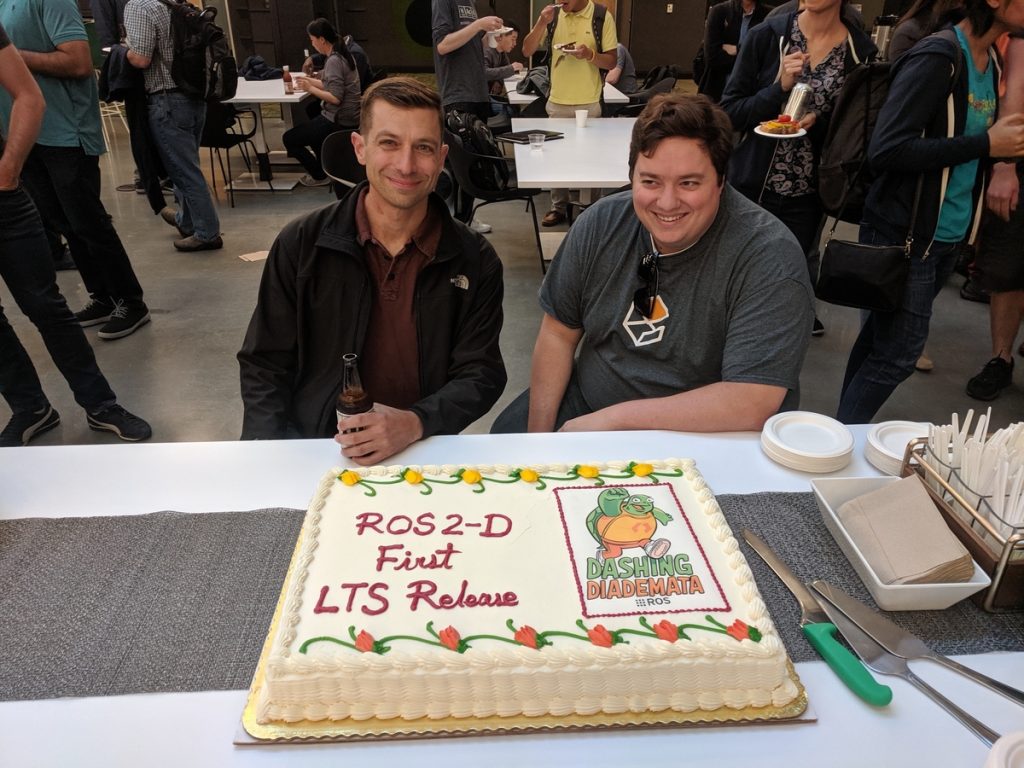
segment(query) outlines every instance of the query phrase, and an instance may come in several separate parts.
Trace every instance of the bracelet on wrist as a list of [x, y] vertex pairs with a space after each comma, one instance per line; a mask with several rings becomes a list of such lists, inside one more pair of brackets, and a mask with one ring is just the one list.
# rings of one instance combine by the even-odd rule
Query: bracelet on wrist
[[596, 58], [597, 54], [597, 50], [592, 50], [592, 54], [590, 58], [588, 60], [589, 62], [593, 62]]

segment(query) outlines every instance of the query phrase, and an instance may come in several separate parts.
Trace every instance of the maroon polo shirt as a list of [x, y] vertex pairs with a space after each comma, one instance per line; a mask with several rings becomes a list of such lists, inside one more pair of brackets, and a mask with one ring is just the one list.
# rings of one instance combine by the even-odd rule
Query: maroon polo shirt
[[423, 222], [401, 251], [393, 256], [373, 237], [365, 206], [366, 188], [357, 199], [355, 214], [358, 242], [363, 247], [374, 290], [368, 329], [361, 357], [360, 372], [364, 386], [374, 401], [405, 410], [421, 399], [415, 300], [417, 278], [422, 269], [434, 259], [441, 238], [442, 220], [434, 206], [429, 204]]

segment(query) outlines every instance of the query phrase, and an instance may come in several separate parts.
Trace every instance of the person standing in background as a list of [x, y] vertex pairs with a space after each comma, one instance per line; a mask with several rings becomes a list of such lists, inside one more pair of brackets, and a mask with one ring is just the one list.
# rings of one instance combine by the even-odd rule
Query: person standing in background
[[[101, 325], [98, 337], [108, 340], [126, 337], [151, 320], [142, 290], [128, 256], [100, 196], [101, 180], [98, 157], [106, 151], [99, 112], [98, 91], [86, 30], [75, 0], [29, 0], [25, 2], [0, 4], [0, 20], [43, 93], [47, 105], [39, 135], [25, 163], [21, 176], [41, 215], [55, 230], [76, 237], [79, 245], [73, 255], [91, 300], [76, 316], [83, 326]], [[5, 128], [11, 119], [12, 102], [6, 92], [0, 92], [0, 120]]]
[[218, 215], [199, 162], [199, 146], [205, 121], [206, 105], [204, 101], [190, 97], [181, 91], [171, 76], [174, 54], [171, 26], [170, 8], [159, 0], [129, 0], [124, 15], [129, 64], [144, 71], [149, 124], [165, 168], [174, 186], [174, 194], [180, 208], [176, 211], [169, 207], [162, 210], [161, 215], [168, 224], [177, 228], [180, 238], [173, 243], [176, 250], [190, 252], [223, 249]]
[[[601, 70], [610, 70], [616, 66], [618, 41], [614, 19], [604, 6], [596, 6], [592, 0], [561, 0], [556, 4], [543, 6], [534, 26], [523, 40], [523, 55], [530, 57], [547, 42], [549, 53], [551, 90], [546, 106], [547, 116], [555, 118], [574, 118], [576, 110], [587, 110], [590, 117], [600, 117], [602, 113], [601, 101], [603, 85]], [[546, 228], [566, 222], [570, 189], [551, 189], [551, 208], [541, 222]], [[600, 40], [595, 34], [595, 25], [600, 33]]]
[[716, 102], [720, 101], [729, 77], [732, 72], [739, 48], [751, 28], [759, 24], [767, 16], [769, 8], [757, 0], [728, 0], [713, 6], [709, 11], [705, 27], [704, 44], [705, 69], [697, 90]]
[[[41, 218], [29, 195], [20, 184], [20, 173], [39, 131], [45, 107], [42, 93], [0, 24], [0, 90], [12, 103], [11, 116], [0, 142], [0, 275], [20, 308], [38, 329], [51, 357], [70, 386], [79, 405], [85, 409], [89, 428], [100, 431], [111, 431], [123, 440], [138, 441], [152, 436], [149, 425], [117, 404], [115, 395], [97, 365], [95, 357], [81, 327], [59, 291]], [[0, 434], [0, 447], [19, 447], [58, 425], [61, 419], [44, 394], [35, 368], [0, 306], [0, 393], [11, 409], [12, 416]]]

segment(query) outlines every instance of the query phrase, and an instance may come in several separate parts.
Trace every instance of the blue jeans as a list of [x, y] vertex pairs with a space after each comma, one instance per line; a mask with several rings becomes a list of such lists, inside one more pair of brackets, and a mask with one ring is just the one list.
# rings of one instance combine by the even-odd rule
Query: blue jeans
[[[934, 299], [952, 272], [961, 248], [961, 243], [932, 242], [928, 258], [921, 259], [928, 242], [917, 239], [912, 247], [909, 274], [905, 288], [902, 306], [893, 313], [870, 312], [850, 353], [841, 394], [837, 417], [844, 424], [869, 423], [899, 384], [911, 375], [926, 343]], [[859, 242], [878, 245], [893, 244], [871, 228], [861, 225]]]
[[[11, 191], [0, 191], [0, 274], [19, 307], [38, 329], [50, 355], [73, 391], [76, 402], [88, 411], [95, 411], [116, 401], [115, 395], [98, 367], [93, 351], [82, 329], [58, 288], [50, 250], [38, 212], [27, 192], [20, 187]], [[0, 392], [14, 413], [39, 410], [48, 404], [32, 362], [0, 307]]]
[[175, 198], [179, 207], [177, 222], [180, 229], [186, 232], [193, 232], [198, 239], [210, 242], [220, 235], [219, 219], [208, 187], [199, 162], [200, 141], [205, 121], [205, 103], [187, 97], [180, 93], [161, 93], [147, 96], [149, 124], [162, 161], [174, 187]]

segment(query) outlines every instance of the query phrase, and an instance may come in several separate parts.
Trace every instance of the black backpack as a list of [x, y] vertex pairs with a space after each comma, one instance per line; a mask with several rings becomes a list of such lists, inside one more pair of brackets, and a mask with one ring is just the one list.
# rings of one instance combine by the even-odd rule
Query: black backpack
[[516, 85], [516, 91], [521, 94], [534, 95], [539, 97], [548, 98], [550, 91], [550, 83], [548, 66], [531, 67], [526, 74]]
[[476, 116], [470, 113], [457, 110], [450, 110], [447, 115], [446, 122], [449, 131], [459, 139], [466, 150], [475, 154], [502, 159], [501, 163], [493, 163], [475, 159], [471, 162], [469, 170], [473, 182], [482, 189], [490, 191], [502, 191], [507, 189], [510, 176], [508, 167], [493, 135], [487, 125]]
[[214, 21], [217, 12], [215, 8], [209, 7], [202, 10], [184, 0], [159, 0], [171, 9], [171, 36], [173, 41], [174, 55], [171, 74], [177, 87], [186, 95], [194, 99], [224, 101], [232, 98], [236, 95], [238, 75], [236, 63], [223, 31]]
[[[866, 197], [876, 175], [869, 167], [867, 152], [879, 113], [888, 96], [890, 84], [890, 62], [862, 62], [849, 71], [835, 103], [818, 166], [818, 194], [826, 214], [854, 224], [860, 222]], [[958, 53], [951, 83], [955, 83], [964, 63], [961, 48], [952, 29], [934, 33], [951, 39]]]

